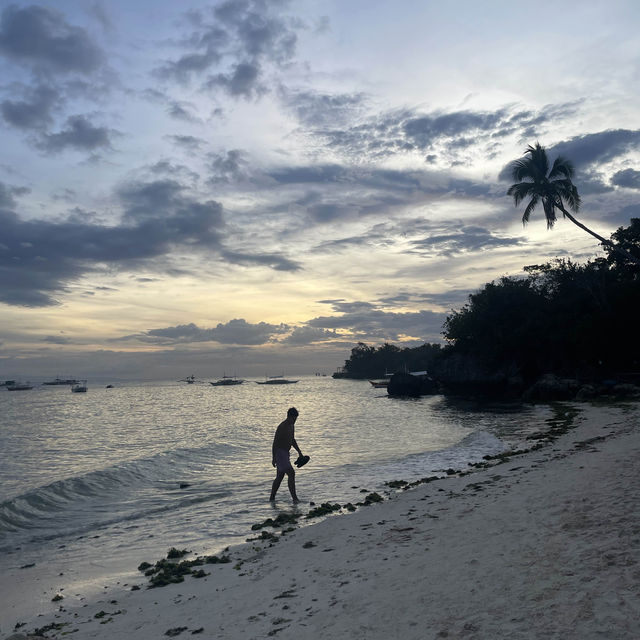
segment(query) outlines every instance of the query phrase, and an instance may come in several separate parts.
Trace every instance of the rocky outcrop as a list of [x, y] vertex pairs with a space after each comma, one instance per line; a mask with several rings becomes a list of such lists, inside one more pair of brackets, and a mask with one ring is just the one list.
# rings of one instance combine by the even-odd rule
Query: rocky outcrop
[[390, 396], [403, 397], [418, 397], [424, 395], [431, 395], [439, 392], [439, 387], [437, 383], [427, 375], [414, 375], [407, 373], [396, 373], [391, 378], [387, 387], [387, 391]]

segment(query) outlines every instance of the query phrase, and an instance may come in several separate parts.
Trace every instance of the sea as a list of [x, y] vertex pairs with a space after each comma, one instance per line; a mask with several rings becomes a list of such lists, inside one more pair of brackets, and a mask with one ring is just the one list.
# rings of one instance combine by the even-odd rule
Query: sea
[[[413, 399], [390, 398], [384, 389], [376, 389], [365, 380], [334, 379], [327, 376], [303, 376], [293, 385], [259, 385], [254, 378], [236, 386], [215, 387], [205, 382], [120, 382], [109, 388], [89, 380], [87, 393], [71, 393], [68, 386], [36, 385], [33, 390], [9, 392], [0, 388], [0, 577], [0, 599], [12, 597], [6, 576], [27, 568], [39, 577], [38, 593], [47, 594], [46, 586], [65, 581], [66, 587], [87, 593], [103, 588], [105, 583], [135, 581], [137, 564], [165, 557], [168, 548], [188, 549], [200, 554], [218, 553], [252, 536], [251, 526], [279, 513], [307, 513], [310, 503], [355, 503], [371, 492], [388, 495], [390, 480], [411, 481], [456, 470], [466, 470], [485, 456], [522, 446], [529, 434], [543, 430], [552, 413], [550, 407], [514, 404], [483, 404], [436, 395]], [[295, 437], [310, 462], [295, 474], [301, 505], [293, 506], [284, 480], [274, 505], [268, 499], [274, 472], [270, 462], [273, 433], [292, 405], [299, 410]]]

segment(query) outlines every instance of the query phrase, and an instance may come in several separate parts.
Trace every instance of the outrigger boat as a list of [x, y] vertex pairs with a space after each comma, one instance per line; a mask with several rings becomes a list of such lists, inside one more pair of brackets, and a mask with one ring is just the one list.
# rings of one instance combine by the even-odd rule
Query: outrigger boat
[[273, 376], [267, 377], [265, 381], [257, 381], [256, 380], [257, 384], [266, 385], [275, 385], [290, 384], [297, 383], [299, 380], [291, 380], [285, 379], [283, 375]]
[[46, 381], [41, 384], [46, 385], [53, 386], [66, 385], [74, 385], [79, 384], [79, 381], [75, 379], [62, 379], [58, 377], [51, 381]]
[[29, 382], [25, 383], [15, 382], [12, 384], [7, 384], [6, 387], [8, 391], [17, 391], [30, 390], [34, 388]]
[[214, 382], [209, 382], [213, 386], [233, 386], [238, 385], [243, 383], [244, 381], [243, 379], [239, 379], [235, 376], [231, 376], [223, 375], [222, 378]]

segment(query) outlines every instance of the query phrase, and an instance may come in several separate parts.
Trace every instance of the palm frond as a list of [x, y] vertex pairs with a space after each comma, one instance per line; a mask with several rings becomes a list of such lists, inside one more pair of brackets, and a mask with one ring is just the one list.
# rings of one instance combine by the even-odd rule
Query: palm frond
[[518, 182], [510, 187], [506, 194], [514, 197], [514, 203], [517, 207], [524, 199], [528, 197], [534, 193], [533, 187], [534, 187], [533, 183], [529, 182]]
[[548, 177], [551, 181], [559, 176], [563, 176], [569, 180], [573, 178], [574, 174], [574, 168], [572, 162], [562, 156], [559, 156], [555, 159]]
[[539, 197], [537, 195], [533, 195], [524, 212], [522, 218], [523, 225], [526, 225], [529, 221], [530, 215], [533, 211], [537, 205], [539, 201]]
[[556, 221], [555, 206], [554, 200], [549, 198], [543, 198], [543, 206], [547, 223], [547, 228], [552, 229]]

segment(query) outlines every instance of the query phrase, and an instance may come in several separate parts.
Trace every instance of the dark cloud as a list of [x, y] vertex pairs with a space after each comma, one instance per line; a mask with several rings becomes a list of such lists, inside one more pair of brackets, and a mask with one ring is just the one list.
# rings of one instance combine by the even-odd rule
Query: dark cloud
[[53, 123], [52, 110], [60, 102], [60, 94], [54, 89], [45, 85], [40, 85], [32, 89], [28, 88], [24, 100], [5, 100], [0, 103], [0, 112], [6, 122], [12, 126], [25, 130], [44, 129]]
[[223, 250], [222, 255], [227, 262], [242, 266], [263, 266], [271, 268], [277, 271], [300, 271], [302, 267], [300, 263], [290, 259], [281, 254], [273, 253], [245, 253], [237, 251]]
[[0, 300], [10, 304], [29, 306], [45, 306], [55, 304], [54, 294], [63, 291], [66, 284], [105, 264], [120, 267], [154, 259], [168, 254], [177, 247], [188, 247], [189, 251], [200, 250], [219, 253], [221, 249], [222, 207], [217, 201], [199, 202], [186, 195], [178, 183], [167, 181], [157, 181], [149, 183], [132, 183], [121, 189], [118, 195], [124, 210], [123, 224], [116, 226], [106, 226], [91, 222], [91, 217], [77, 215], [61, 222], [38, 220], [22, 221], [14, 211], [0, 209], [0, 224], [3, 246], [0, 250]]
[[50, 335], [43, 338], [43, 342], [61, 345], [68, 344], [72, 341], [68, 338], [63, 336], [54, 336]]
[[307, 326], [297, 327], [292, 331], [290, 335], [283, 339], [281, 342], [285, 344], [294, 345], [306, 345], [321, 342], [338, 338], [339, 336], [335, 331]]
[[250, 98], [261, 95], [267, 90], [264, 78], [267, 68], [278, 67], [290, 61], [294, 57], [297, 40], [296, 30], [300, 28], [299, 22], [280, 14], [286, 3], [261, 0], [230, 0], [210, 9], [191, 11], [186, 15], [192, 31], [180, 44], [186, 51], [176, 59], [166, 62], [154, 72], [159, 78], [175, 80], [182, 83], [198, 77], [207, 88], [221, 88], [232, 96]]
[[57, 133], [45, 133], [38, 139], [37, 146], [44, 151], [54, 153], [60, 152], [70, 148], [82, 151], [94, 151], [98, 149], [108, 149], [112, 148], [111, 138], [118, 133], [110, 129], [92, 124], [85, 116], [78, 115], [69, 117], [66, 122], [66, 128]]
[[401, 341], [407, 337], [411, 337], [418, 341], [427, 342], [439, 341], [443, 323], [446, 318], [447, 314], [422, 310], [417, 312], [396, 313], [383, 311], [363, 305], [361, 309], [356, 308], [339, 316], [316, 317], [306, 324], [311, 327], [334, 330], [341, 329], [350, 331], [358, 339], [366, 341]]
[[267, 86], [259, 81], [260, 73], [260, 68], [258, 64], [254, 63], [243, 62], [238, 64], [228, 73], [221, 73], [211, 76], [207, 82], [207, 87], [211, 89], [218, 87], [225, 89], [231, 96], [250, 98], [264, 95], [267, 91]]
[[229, 151], [209, 154], [209, 158], [211, 162], [211, 170], [210, 183], [214, 184], [239, 182], [248, 178], [248, 157], [246, 153], [238, 149], [234, 149]]
[[283, 88], [280, 95], [283, 101], [293, 112], [301, 123], [312, 128], [327, 128], [347, 125], [360, 115], [366, 103], [366, 97], [363, 93], [345, 94], [338, 93], [333, 94], [310, 91], [289, 91]]
[[6, 7], [0, 16], [0, 54], [20, 63], [28, 65], [37, 71], [60, 73], [74, 72], [88, 74], [94, 71], [102, 64], [104, 57], [102, 52], [92, 40], [84, 29], [69, 24], [59, 11], [42, 6], [32, 5], [23, 8], [13, 4]]
[[617, 129], [578, 136], [557, 144], [548, 149], [550, 156], [554, 157], [561, 155], [571, 160], [577, 170], [591, 165], [608, 162], [629, 152], [640, 148], [640, 130]]
[[501, 139], [514, 134], [523, 135], [525, 131], [534, 136], [544, 131], [544, 127], [575, 112], [576, 103], [548, 106], [536, 112], [515, 107], [506, 107], [494, 112], [465, 110], [448, 112], [438, 111], [427, 113], [412, 109], [395, 110], [369, 117], [352, 126], [337, 128], [333, 126], [317, 127], [315, 133], [322, 138], [329, 147], [355, 157], [380, 159], [400, 153], [413, 152], [423, 154], [426, 162], [432, 163], [438, 159], [446, 159], [451, 166], [468, 164], [468, 160], [464, 155], [470, 149], [478, 150], [490, 157], [494, 154]]
[[632, 169], [627, 169], [616, 172], [611, 179], [611, 183], [617, 186], [638, 190], [640, 190], [640, 171]]
[[193, 323], [158, 329], [153, 329], [141, 334], [126, 336], [120, 339], [137, 339], [149, 342], [164, 344], [171, 344], [205, 342], [215, 342], [227, 345], [261, 345], [273, 342], [275, 337], [288, 331], [289, 327], [283, 324], [277, 325], [262, 322], [255, 324], [248, 323], [243, 319], [234, 319], [226, 323], [220, 323], [214, 328], [201, 328]]
[[180, 147], [189, 152], [191, 152], [199, 150], [205, 142], [204, 140], [188, 135], [171, 135], [166, 137], [173, 142], [176, 146]]
[[453, 231], [444, 233], [431, 233], [427, 237], [411, 242], [411, 252], [430, 255], [451, 256], [466, 252], [481, 251], [503, 247], [511, 247], [523, 244], [523, 239], [515, 237], [502, 237], [483, 227], [467, 225]]

